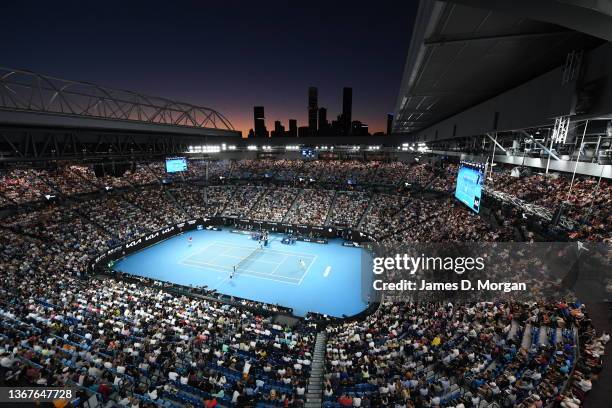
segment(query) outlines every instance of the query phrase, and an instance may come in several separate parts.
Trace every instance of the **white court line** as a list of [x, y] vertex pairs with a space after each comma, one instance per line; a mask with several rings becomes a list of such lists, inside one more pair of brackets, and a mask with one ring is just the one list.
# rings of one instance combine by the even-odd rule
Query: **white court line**
[[[250, 272], [244, 276], [252, 276], [257, 278], [262, 277], [274, 277], [283, 278], [279, 281], [283, 281], [282, 279], [292, 280], [297, 282], [298, 278], [283, 276], [285, 275], [272, 275], [268, 273], [264, 273], [256, 271], [248, 270], [242, 270]], [[238, 274], [242, 273], [239, 269], [237, 272]], [[276, 280], [271, 278], [270, 278], [270, 280]]]
[[[246, 258], [247, 257], [241, 257], [229, 255], [225, 254], [225, 252], [223, 252], [215, 255], [209, 260], [213, 260], [218, 258], [219, 257], [242, 260]], [[277, 265], [278, 263], [279, 262], [272, 261], [268, 261], [260, 259], [256, 259], [258, 260], [254, 260], [254, 262], [266, 263], [268, 264]], [[185, 259], [182, 261], [190, 261], [190, 259]], [[195, 260], [193, 260], [197, 262], [199, 261]]]
[[[257, 259], [252, 262], [255, 262], [264, 263], [276, 265], [278, 264], [278, 262], [272, 261], [268, 261], [260, 259]], [[242, 260], [246, 258], [244, 257], [238, 257], [229, 255], [221, 254], [219, 256], [223, 255], [223, 258], [239, 259]]]
[[212, 290], [218, 290], [218, 288], [219, 288], [230, 279], [228, 275], [226, 278], [222, 280], [219, 284], [215, 286]]
[[179, 262], [182, 265], [193, 266], [206, 267], [230, 270], [232, 270], [232, 266], [227, 266], [216, 264], [214, 264], [202, 261], [190, 260], [187, 260]]
[[[265, 251], [268, 252], [272, 252], [287, 255], [292, 255], [305, 257], [312, 258], [318, 256], [316, 255], [304, 253], [299, 252], [285, 251], [274, 249], [268, 247], [264, 247]], [[253, 249], [255, 247], [238, 245], [235, 244], [222, 241], [215, 241], [215, 243], [220, 243], [226, 246], [229, 246], [237, 248]]]
[[276, 268], [274, 268], [274, 269], [270, 274], [270, 275], [274, 275], [276, 271], [277, 271], [280, 266], [281, 265], [286, 261], [287, 257], [288, 256], [284, 256], [283, 260], [277, 264]]
[[[241, 272], [248, 272], [244, 275], [259, 279], [263, 279], [295, 285], [301, 285], [313, 265], [317, 259], [319, 255], [308, 254], [299, 252], [285, 251], [267, 248], [264, 253], [275, 254], [284, 256], [283, 260], [279, 262], [260, 260], [253, 261], [256, 262], [277, 265], [271, 273], [263, 273], [258, 271], [247, 269], [242, 269]], [[234, 259], [244, 259], [244, 257], [237, 257], [225, 254], [232, 249], [244, 249], [253, 250], [252, 246], [237, 245], [229, 242], [221, 241], [213, 241], [213, 242], [196, 252], [180, 260], [178, 263], [183, 265], [202, 268], [209, 267], [217, 272], [232, 271], [231, 267], [209, 262], [222, 257]], [[280, 267], [289, 257], [294, 258], [303, 258], [310, 261], [309, 266], [299, 279], [294, 277], [289, 277], [281, 275], [274, 275]], [[193, 258], [211, 247], [215, 245], [224, 247], [222, 251], [209, 258], [205, 261], [201, 261]], [[219, 287], [225, 283], [229, 277], [216, 286]], [[298, 282], [288, 282], [285, 280], [296, 281]], [[271, 276], [279, 278], [279, 279], [270, 278]]]
[[[298, 282], [294, 282], [276, 279], [268, 277], [249, 274], [246, 274], [243, 276], [247, 277], [251, 277], [257, 279], [262, 279], [271, 281], [279, 283], [282, 283], [294, 285], [300, 285], [300, 283]], [[296, 278], [291, 278], [278, 275], [274, 275], [276, 276], [287, 279], [294, 279]], [[267, 275], [265, 276], [269, 276], [271, 275]]]
[[210, 243], [204, 247], [203, 247], [181, 259], [178, 261], [180, 262], [191, 257], [199, 254], [203, 252], [214, 244], [214, 242], [212, 243]]
[[302, 276], [302, 277], [299, 282], [300, 285], [309, 272], [312, 266], [315, 262], [318, 257], [319, 256], [315, 256], [314, 260], [310, 263], [306, 271]]
[[[200, 267], [200, 268], [208, 266], [212, 268], [227, 268], [228, 272], [232, 270], [231, 268], [215, 264], [212, 264], [201, 262], [186, 261], [181, 263], [182, 265]], [[260, 278], [264, 279], [263, 277], [257, 275], [272, 276], [272, 275], [268, 273], [264, 273], [248, 269], [241, 269], [237, 271], [237, 274], [243, 274], [243, 272], [249, 272], [243, 275], [247, 276], [251, 276], [256, 278]], [[276, 277], [284, 279], [293, 280], [297, 281], [299, 279], [294, 277], [289, 277], [282, 275], [273, 275]], [[286, 282], [282, 280], [277, 280], [275, 281], [281, 282], [290, 283], [292, 282]], [[215, 272], [223, 272], [218, 270]], [[268, 279], [270, 280], [274, 280], [276, 279]]]
[[224, 256], [225, 252], [227, 252], [228, 248], [224, 248], [222, 252], [217, 254], [215, 254], [208, 260], [213, 261], [216, 259], [220, 256]]
[[331, 266], [327, 266], [324, 272], [323, 277], [326, 278], [328, 277], [331, 272]]

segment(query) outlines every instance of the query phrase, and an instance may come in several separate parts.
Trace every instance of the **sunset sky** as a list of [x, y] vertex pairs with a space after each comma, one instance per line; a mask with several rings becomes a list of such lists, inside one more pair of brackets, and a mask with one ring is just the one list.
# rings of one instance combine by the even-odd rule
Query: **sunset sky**
[[370, 124], [370, 132], [385, 131], [386, 113], [393, 111], [412, 30], [416, 1], [339, 2], [223, 1], [169, 1], [39, 2], [4, 2], [0, 7], [0, 66], [25, 69], [47, 74], [166, 97], [213, 108], [227, 116], [236, 128], [246, 134], [252, 126], [252, 106], [265, 105], [267, 128], [272, 129], [274, 120], [281, 120], [286, 127], [289, 118], [298, 119], [298, 125], [306, 125], [307, 86], [319, 87], [319, 106], [327, 106], [329, 121], [341, 112], [342, 86], [353, 86], [353, 118]]

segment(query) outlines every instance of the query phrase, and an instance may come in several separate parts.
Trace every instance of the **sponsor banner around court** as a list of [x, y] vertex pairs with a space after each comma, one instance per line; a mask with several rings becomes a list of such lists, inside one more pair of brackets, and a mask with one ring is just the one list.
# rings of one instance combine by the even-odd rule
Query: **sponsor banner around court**
[[165, 227], [157, 231], [142, 236], [124, 243], [109, 250], [97, 256], [90, 265], [91, 270], [95, 269], [98, 265], [114, 261], [142, 249], [166, 239], [184, 232], [196, 229], [199, 227], [209, 227], [214, 225], [214, 220], [207, 218], [199, 218], [186, 221]]
[[330, 227], [300, 225], [277, 222], [272, 222], [244, 219], [239, 219], [232, 217], [209, 217], [194, 219], [168, 226], [157, 231], [126, 242], [111, 249], [99, 255], [91, 262], [90, 267], [93, 271], [98, 265], [108, 263], [124, 257], [132, 253], [184, 232], [200, 228], [216, 228], [216, 226], [231, 225], [243, 230], [260, 229], [281, 233], [290, 233], [302, 235], [296, 239], [307, 242], [326, 244], [328, 238], [342, 237], [352, 242], [355, 241], [362, 242], [372, 239], [368, 235], [355, 230]]
[[482, 301], [560, 301], [603, 302], [612, 300], [612, 246], [600, 243], [433, 243], [387, 246], [371, 243], [361, 244], [366, 249], [362, 253], [362, 295], [364, 300], [413, 301], [473, 302]]
[[291, 224], [287, 223], [245, 219], [240, 219], [232, 217], [217, 217], [222, 219], [221, 223], [224, 225], [232, 225], [240, 229], [244, 229], [267, 230], [273, 232], [293, 234], [307, 236], [311, 240], [306, 242], [326, 243], [325, 238], [329, 239], [332, 238], [341, 237], [347, 240], [361, 242], [372, 240], [372, 237], [355, 229], [326, 226], [313, 226], [298, 224]]

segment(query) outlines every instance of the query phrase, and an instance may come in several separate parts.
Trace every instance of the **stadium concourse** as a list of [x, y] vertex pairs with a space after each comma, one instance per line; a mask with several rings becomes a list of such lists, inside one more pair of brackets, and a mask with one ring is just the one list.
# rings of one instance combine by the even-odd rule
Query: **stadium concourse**
[[533, 217], [524, 217], [520, 209], [489, 199], [480, 216], [452, 198], [458, 165], [446, 162], [430, 164], [367, 161], [263, 160], [190, 161], [186, 172], [167, 174], [161, 161], [131, 163], [123, 176], [96, 176], [91, 165], [73, 162], [50, 168], [16, 167], [0, 170], [0, 232], [0, 355], [1, 385], [76, 386], [81, 402], [94, 399], [102, 406], [227, 407], [306, 407], [321, 394], [326, 407], [510, 407], [580, 407], [597, 380], [610, 366], [603, 361], [610, 335], [593, 324], [588, 307], [578, 302], [484, 302], [461, 304], [425, 302], [372, 304], [367, 311], [351, 319], [331, 319], [313, 313], [300, 320], [288, 315], [285, 305], [231, 297], [210, 290], [168, 283], [146, 277], [111, 272], [92, 274], [89, 267], [94, 258], [117, 245], [189, 219], [215, 217], [361, 230], [380, 243], [476, 241], [590, 241], [611, 243], [612, 184], [579, 175], [568, 197], [569, 178], [562, 174], [555, 178], [538, 176], [510, 177], [510, 169], [497, 166], [487, 187], [553, 212], [561, 198], [572, 204], [566, 214], [574, 227], [567, 231]]

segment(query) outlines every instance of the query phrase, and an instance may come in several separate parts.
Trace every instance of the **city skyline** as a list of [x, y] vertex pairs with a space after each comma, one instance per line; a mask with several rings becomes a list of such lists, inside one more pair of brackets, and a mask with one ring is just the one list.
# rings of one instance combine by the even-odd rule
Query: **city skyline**
[[342, 108], [342, 96], [337, 93], [345, 86], [354, 88], [352, 115], [370, 125], [370, 132], [386, 130], [386, 113], [394, 110], [417, 5], [385, 1], [375, 3], [346, 2], [290, 4], [275, 1], [253, 4], [246, 2], [204, 3], [179, 1], [171, 7], [161, 3], [120, 2], [110, 1], [79, 7], [70, 2], [40, 2], [35, 9], [22, 2], [3, 3], [4, 16], [9, 16], [0, 27], [1, 37], [20, 41], [4, 41], [0, 65], [34, 71], [59, 77], [95, 83], [104, 86], [135, 91], [212, 108], [223, 113], [244, 136], [253, 126], [253, 106], [265, 106], [269, 131], [275, 120], [281, 120], [286, 127], [288, 118], [296, 119], [301, 126], [308, 121], [303, 94], [308, 85], [319, 88], [319, 105], [327, 108], [330, 122]]
[[319, 105], [317, 87], [309, 86], [307, 94], [307, 122], [302, 126], [298, 126], [297, 120], [293, 118], [287, 118], [288, 128], [284, 126], [282, 118], [273, 120], [273, 128], [268, 131], [264, 106], [253, 106], [253, 126], [244, 137], [251, 138], [286, 137], [341, 136], [365, 136], [371, 134], [381, 134], [390, 135], [393, 114], [386, 113], [386, 130], [369, 133], [369, 125], [357, 119], [352, 116], [353, 94], [353, 89], [349, 87], [342, 87], [342, 111], [337, 115], [336, 119], [328, 120], [328, 111], [326, 107]]

